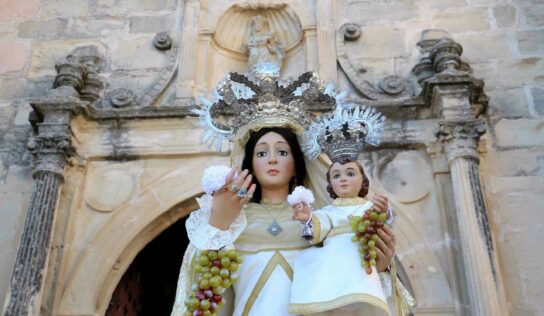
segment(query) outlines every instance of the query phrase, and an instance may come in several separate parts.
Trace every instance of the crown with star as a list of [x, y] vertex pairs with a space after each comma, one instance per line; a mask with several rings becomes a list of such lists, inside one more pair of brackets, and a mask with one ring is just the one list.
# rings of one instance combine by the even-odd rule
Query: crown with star
[[308, 158], [312, 160], [316, 158], [323, 152], [328, 155], [332, 162], [336, 162], [344, 160], [357, 160], [358, 156], [365, 148], [368, 143], [375, 146], [379, 144], [385, 122], [385, 117], [380, 113], [370, 107], [357, 104], [348, 103], [343, 105], [338, 105], [335, 111], [325, 114], [311, 124], [303, 135], [302, 147], [303, 151]]

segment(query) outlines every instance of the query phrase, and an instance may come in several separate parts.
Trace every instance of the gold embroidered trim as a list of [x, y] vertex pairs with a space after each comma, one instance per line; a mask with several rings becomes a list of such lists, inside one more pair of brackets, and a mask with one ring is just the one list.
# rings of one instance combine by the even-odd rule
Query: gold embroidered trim
[[352, 233], [352, 229], [351, 226], [344, 225], [344, 226], [333, 227], [331, 230], [331, 231], [328, 236], [329, 237], [335, 236], [348, 233]]
[[273, 272], [278, 265], [281, 266], [291, 280], [293, 279], [293, 271], [291, 267], [287, 261], [280, 252], [276, 252], [269, 261], [264, 269], [248, 299], [242, 314], [242, 316], [247, 316], [260, 293]]
[[360, 197], [355, 197], [353, 198], [336, 198], [335, 201], [334, 199], [332, 204], [338, 206], [345, 206], [360, 205], [366, 203], [368, 200], [364, 198]]
[[277, 248], [278, 247], [272, 248], [267, 248], [259, 249], [254, 251], [242, 250], [238, 250], [236, 251], [243, 255], [259, 253], [259, 252], [282, 251], [287, 251], [302, 250], [310, 247], [313, 246], [309, 244], [304, 246], [291, 247]]
[[397, 275], [397, 263], [393, 260], [391, 266], [391, 270], [393, 293], [395, 298], [397, 310], [397, 314], [405, 316], [410, 314], [410, 310], [415, 306], [416, 302], [415, 300], [400, 281]]
[[291, 314], [304, 314], [317, 313], [326, 311], [334, 309], [354, 303], [367, 303], [374, 306], [384, 310], [390, 316], [390, 312], [387, 303], [376, 297], [368, 294], [355, 293], [353, 294], [349, 294], [330, 301], [322, 302], [304, 303], [290, 304], [288, 311]]
[[318, 216], [314, 216], [312, 220], [313, 220], [314, 230], [314, 237], [312, 241], [313, 244], [315, 244], [319, 242], [320, 241], [321, 227], [321, 223]]

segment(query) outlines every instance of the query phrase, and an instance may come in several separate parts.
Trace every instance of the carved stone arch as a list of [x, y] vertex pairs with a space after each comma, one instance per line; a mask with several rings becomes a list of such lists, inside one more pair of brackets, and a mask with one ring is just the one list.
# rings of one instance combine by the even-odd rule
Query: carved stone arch
[[[112, 294], [121, 278], [139, 252], [151, 241], [167, 228], [178, 220], [197, 208], [195, 198], [201, 191], [198, 185], [201, 171], [195, 169], [190, 165], [184, 165], [149, 183], [141, 189], [137, 197], [112, 211], [112, 217], [94, 235], [89, 241], [86, 248], [76, 260], [72, 267], [60, 299], [57, 315], [103, 315], [107, 308]], [[201, 156], [196, 159], [214, 163], [225, 163], [224, 158]]]

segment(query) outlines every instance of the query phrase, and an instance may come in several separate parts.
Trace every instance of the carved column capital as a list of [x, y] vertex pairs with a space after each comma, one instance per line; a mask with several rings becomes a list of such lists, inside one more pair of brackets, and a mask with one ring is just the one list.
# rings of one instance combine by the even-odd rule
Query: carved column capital
[[33, 157], [34, 176], [40, 173], [47, 172], [54, 173], [62, 177], [64, 172], [64, 168], [69, 158], [76, 153], [72, 144], [70, 135], [57, 135], [52, 137], [37, 136], [33, 137], [28, 141], [27, 146]]
[[439, 141], [445, 144], [446, 152], [449, 162], [459, 157], [468, 158], [478, 160], [478, 152], [477, 148], [479, 139], [486, 131], [486, 125], [484, 120], [476, 119], [477, 120], [459, 121], [439, 121], [439, 129], [436, 134]]

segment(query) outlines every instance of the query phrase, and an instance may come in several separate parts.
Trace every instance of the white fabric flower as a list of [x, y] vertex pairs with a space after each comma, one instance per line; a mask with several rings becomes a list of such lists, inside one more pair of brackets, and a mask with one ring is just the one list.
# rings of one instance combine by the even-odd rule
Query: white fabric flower
[[297, 186], [290, 195], [287, 196], [287, 200], [290, 205], [294, 205], [299, 203], [302, 202], [307, 203], [305, 204], [310, 205], [315, 202], [314, 196], [312, 191], [308, 189], [303, 186]]
[[207, 168], [204, 172], [201, 180], [201, 184], [204, 192], [211, 195], [218, 190], [224, 186], [226, 182], [226, 179], [231, 170], [231, 168], [227, 166], [221, 165], [214, 165]]

